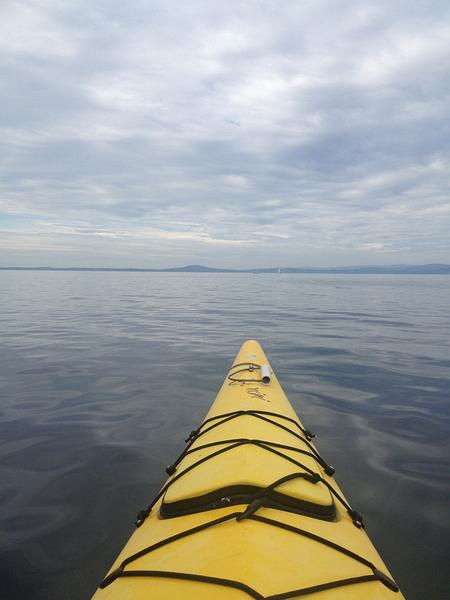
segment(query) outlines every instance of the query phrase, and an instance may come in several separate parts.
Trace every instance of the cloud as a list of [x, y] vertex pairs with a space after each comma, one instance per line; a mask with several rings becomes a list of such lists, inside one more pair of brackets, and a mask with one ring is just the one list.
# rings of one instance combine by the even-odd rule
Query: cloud
[[0, 44], [3, 78], [2, 90], [0, 211], [9, 217], [0, 222], [1, 264], [62, 262], [68, 247], [74, 262], [110, 265], [162, 266], [203, 260], [225, 266], [253, 266], [361, 263], [370, 252], [380, 261], [389, 261], [393, 252], [403, 262], [450, 261], [448, 232], [450, 228], [450, 130], [450, 6], [447, 2], [409, 3], [324, 1], [280, 4], [270, 0], [221, 3], [193, 0], [185, 5], [170, 0], [148, 3], [142, 0], [65, 3], [59, 0], [21, 2], [5, 1], [0, 8]]
[[362, 250], [378, 252], [385, 252], [388, 248], [386, 244], [374, 242], [370, 242], [372, 243], [365, 243], [361, 245], [360, 249]]

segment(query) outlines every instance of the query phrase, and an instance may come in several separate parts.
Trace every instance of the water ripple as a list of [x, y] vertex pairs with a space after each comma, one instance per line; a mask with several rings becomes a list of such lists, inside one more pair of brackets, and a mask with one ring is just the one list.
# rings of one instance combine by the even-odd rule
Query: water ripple
[[241, 342], [248, 337], [261, 340], [291, 400], [307, 425], [319, 433], [318, 448], [338, 468], [338, 479], [352, 502], [365, 512], [373, 537], [410, 600], [441, 600], [449, 586], [446, 561], [450, 548], [442, 530], [448, 528], [450, 409], [450, 326], [448, 316], [449, 278], [414, 276], [278, 275], [201, 274], [65, 273], [1, 272], [0, 291], [2, 344], [0, 348], [0, 421], [2, 428], [0, 482], [3, 592], [11, 600], [33, 597], [37, 600], [78, 600], [88, 598], [128, 536], [136, 510], [144, 506], [164, 481], [164, 466], [180, 453], [186, 433], [203, 418]]

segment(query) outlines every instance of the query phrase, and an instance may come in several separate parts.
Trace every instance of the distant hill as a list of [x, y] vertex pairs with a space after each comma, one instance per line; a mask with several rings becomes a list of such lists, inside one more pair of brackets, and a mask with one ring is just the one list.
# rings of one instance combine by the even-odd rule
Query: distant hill
[[[450, 264], [444, 264], [432, 263], [434, 264], [416, 265], [389, 265], [385, 266], [369, 265], [338, 267], [309, 268], [307, 267], [293, 268], [270, 269], [270, 272], [292, 273], [305, 273], [358, 274], [450, 274]], [[269, 270], [260, 270], [260, 272], [269, 272]]]
[[169, 272], [193, 272], [201, 273], [224, 272], [241, 272], [237, 270], [216, 268], [199, 265], [188, 265], [188, 266], [163, 269], [158, 270], [160, 271]]
[[217, 268], [200, 265], [190, 265], [178, 267], [158, 269], [154, 268], [121, 268], [99, 267], [15, 267], [8, 266], [0, 268], [0, 270], [33, 271], [57, 271], [132, 272], [178, 272], [201, 273], [222, 273], [285, 274], [302, 274], [312, 273], [335, 274], [450, 274], [450, 264], [433, 263], [421, 265], [411, 265], [405, 264], [381, 266], [369, 265], [338, 267], [290, 267], [268, 268], [238, 269]]

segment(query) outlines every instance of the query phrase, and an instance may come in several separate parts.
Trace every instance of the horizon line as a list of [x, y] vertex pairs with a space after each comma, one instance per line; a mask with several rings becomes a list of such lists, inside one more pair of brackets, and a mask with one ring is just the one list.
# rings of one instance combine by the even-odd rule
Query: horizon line
[[246, 268], [214, 267], [196, 264], [192, 264], [181, 266], [159, 268], [155, 267], [117, 267], [93, 266], [0, 266], [0, 270], [35, 271], [97, 271], [120, 272], [189, 272], [206, 273], [210, 272], [247, 273], [261, 274], [266, 273], [330, 273], [351, 272], [355, 273], [372, 272], [388, 272], [399, 273], [403, 272], [436, 273], [450, 273], [450, 263], [429, 263], [421, 264], [403, 263], [401, 264], [378, 265], [374, 264], [337, 266], [326, 266], [314, 267], [310, 266], [290, 267], [250, 267]]

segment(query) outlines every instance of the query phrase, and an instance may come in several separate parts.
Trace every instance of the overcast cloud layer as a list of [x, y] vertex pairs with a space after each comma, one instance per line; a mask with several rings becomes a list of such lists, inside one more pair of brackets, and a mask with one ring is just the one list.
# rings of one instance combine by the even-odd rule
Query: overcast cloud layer
[[450, 262], [450, 4], [448, 0], [298, 1], [131, 0], [125, 3], [114, 0], [3, 0], [0, 5], [1, 106], [0, 265], [107, 266], [161, 267], [192, 263], [234, 267]]

